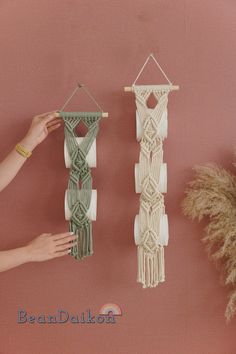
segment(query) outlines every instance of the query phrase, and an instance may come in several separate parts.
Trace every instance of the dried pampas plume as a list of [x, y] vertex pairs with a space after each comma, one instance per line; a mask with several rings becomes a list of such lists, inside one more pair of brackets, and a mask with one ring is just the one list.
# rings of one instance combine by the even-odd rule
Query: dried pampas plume
[[225, 285], [230, 286], [229, 300], [226, 309], [225, 316], [228, 323], [236, 313], [236, 177], [219, 166], [215, 164], [208, 164], [204, 166], [195, 166], [194, 169], [196, 176], [195, 180], [188, 183], [188, 187], [186, 191], [186, 196], [182, 204], [183, 211], [185, 215], [192, 219], [202, 220], [203, 217], [208, 217], [209, 223], [205, 229], [202, 240], [206, 245], [209, 256], [221, 266]]

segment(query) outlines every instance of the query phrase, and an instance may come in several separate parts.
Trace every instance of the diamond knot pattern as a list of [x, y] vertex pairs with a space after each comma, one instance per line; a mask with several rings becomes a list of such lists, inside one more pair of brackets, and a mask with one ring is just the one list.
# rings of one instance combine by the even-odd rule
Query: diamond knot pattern
[[72, 216], [74, 221], [81, 225], [83, 225], [88, 219], [86, 213], [87, 212], [86, 208], [82, 202], [78, 201], [74, 204], [74, 205], [72, 209]]
[[144, 138], [145, 138], [151, 143], [157, 136], [157, 125], [155, 121], [150, 117], [145, 121], [144, 126]]
[[143, 185], [143, 189], [142, 193], [143, 197], [149, 201], [153, 201], [156, 197], [158, 194], [157, 186], [158, 188], [158, 186], [155, 180], [149, 175], [148, 175], [144, 181]]
[[149, 252], [154, 253], [159, 247], [157, 240], [155, 236], [155, 232], [150, 229], [149, 229], [144, 233], [143, 237], [143, 241], [142, 243], [144, 248]]

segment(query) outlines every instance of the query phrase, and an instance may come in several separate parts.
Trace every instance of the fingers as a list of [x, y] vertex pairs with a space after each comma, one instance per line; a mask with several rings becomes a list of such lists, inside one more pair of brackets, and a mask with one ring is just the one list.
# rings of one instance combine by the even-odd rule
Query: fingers
[[47, 116], [56, 114], [56, 116], [60, 116], [58, 110], [53, 110], [55, 111], [47, 112], [43, 113], [39, 115], [37, 115], [37, 117], [42, 118], [47, 117]]
[[71, 253], [71, 250], [68, 250], [64, 251], [57, 252], [53, 255], [56, 257], [59, 257], [67, 255]]
[[58, 112], [51, 112], [53, 113], [48, 113], [50, 114], [36, 116], [36, 118], [40, 120], [40, 123], [44, 125], [54, 120], [60, 116]]
[[62, 118], [55, 118], [54, 120], [46, 124], [47, 128], [49, 128], [49, 127], [62, 122], [63, 121]]
[[73, 238], [75, 236], [74, 233], [70, 232], [66, 232], [62, 233], [54, 235], [51, 236], [53, 240], [60, 240], [67, 237], [71, 237]]
[[59, 117], [59, 113], [55, 113], [57, 112], [53, 113], [52, 113], [41, 118], [42, 122], [44, 122], [46, 124], [51, 121], [54, 120], [55, 120], [55, 118]]
[[72, 241], [75, 241], [77, 239], [77, 235], [70, 235], [70, 236], [62, 238], [62, 239], [55, 240], [56, 245], [58, 246], [67, 244]]
[[78, 243], [76, 242], [72, 242], [74, 243], [69, 243], [62, 245], [57, 246], [56, 248], [56, 252], [61, 251], [65, 251], [72, 248], [73, 247]]
[[57, 129], [61, 126], [62, 118], [54, 118], [53, 120], [48, 122], [47, 124], [46, 122], [46, 125], [48, 132], [49, 133]]
[[57, 124], [56, 124], [48, 128], [48, 133], [50, 133], [55, 130], [59, 128], [61, 124], [59, 123]]
[[75, 235], [70, 232], [65, 232], [67, 233], [63, 233], [51, 236], [54, 241], [56, 245], [56, 250], [54, 254], [54, 257], [59, 257], [67, 255], [71, 253], [71, 248], [77, 245], [77, 235]]
[[77, 245], [77, 242], [74, 242], [69, 244], [63, 245], [61, 245], [57, 247], [57, 251], [54, 253], [54, 257], [59, 257], [64, 256], [70, 254], [71, 254], [71, 248], [76, 245]]

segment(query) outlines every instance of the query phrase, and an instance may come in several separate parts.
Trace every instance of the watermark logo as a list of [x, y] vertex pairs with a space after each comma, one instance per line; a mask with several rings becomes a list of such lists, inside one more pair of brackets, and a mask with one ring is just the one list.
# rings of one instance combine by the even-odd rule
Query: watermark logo
[[17, 324], [27, 324], [25, 323], [33, 324], [64, 324], [68, 323], [77, 324], [112, 324], [116, 323], [116, 317], [122, 315], [122, 312], [120, 306], [114, 303], [107, 303], [102, 306], [98, 314], [92, 312], [90, 308], [85, 311], [80, 313], [71, 313], [64, 309], [59, 309], [53, 314], [38, 314], [38, 315], [30, 313], [24, 309], [19, 309], [17, 313]]
[[122, 311], [120, 307], [120, 306], [114, 303], [106, 303], [108, 304], [104, 304], [101, 308], [99, 312], [100, 315], [107, 315], [112, 314], [114, 316], [120, 316], [122, 315]]

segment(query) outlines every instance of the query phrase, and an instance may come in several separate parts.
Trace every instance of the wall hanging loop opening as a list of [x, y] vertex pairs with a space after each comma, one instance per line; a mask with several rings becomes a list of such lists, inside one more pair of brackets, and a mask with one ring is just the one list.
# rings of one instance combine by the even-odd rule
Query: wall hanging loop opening
[[166, 79], [168, 81], [169, 85], [172, 85], [172, 83], [167, 76], [164, 71], [161, 67], [159, 63], [157, 61], [153, 54], [152, 52], [147, 58], [144, 64], [140, 70], [137, 76], [132, 85], [133, 87], [142, 73], [147, 64], [151, 58], [152, 58], [155, 63], [163, 75]]
[[80, 83], [77, 83], [77, 85], [73, 92], [72, 93], [66, 101], [62, 107], [60, 111], [63, 111], [65, 107], [66, 107], [78, 90], [79, 89], [83, 89], [86, 94], [95, 104], [98, 108], [100, 112], [102, 112], [104, 117], [109, 116], [105, 113], [104, 113], [101, 107], [85, 85]]
[[[152, 53], [147, 57], [147, 58], [145, 62], [139, 72], [137, 76], [132, 85], [133, 86], [125, 86], [124, 89], [125, 92], [134, 92], [134, 88], [137, 81], [140, 76], [141, 75], [149, 60], [152, 59], [168, 82], [165, 86], [165, 84], [155, 85], [146, 85], [144, 86], [148, 86], [154, 88], [167, 89], [170, 91], [175, 90], [179, 90], [179, 86], [177, 85], [173, 85], [173, 84], [168, 77]], [[139, 86], [143, 86], [143, 85], [139, 85]]]

